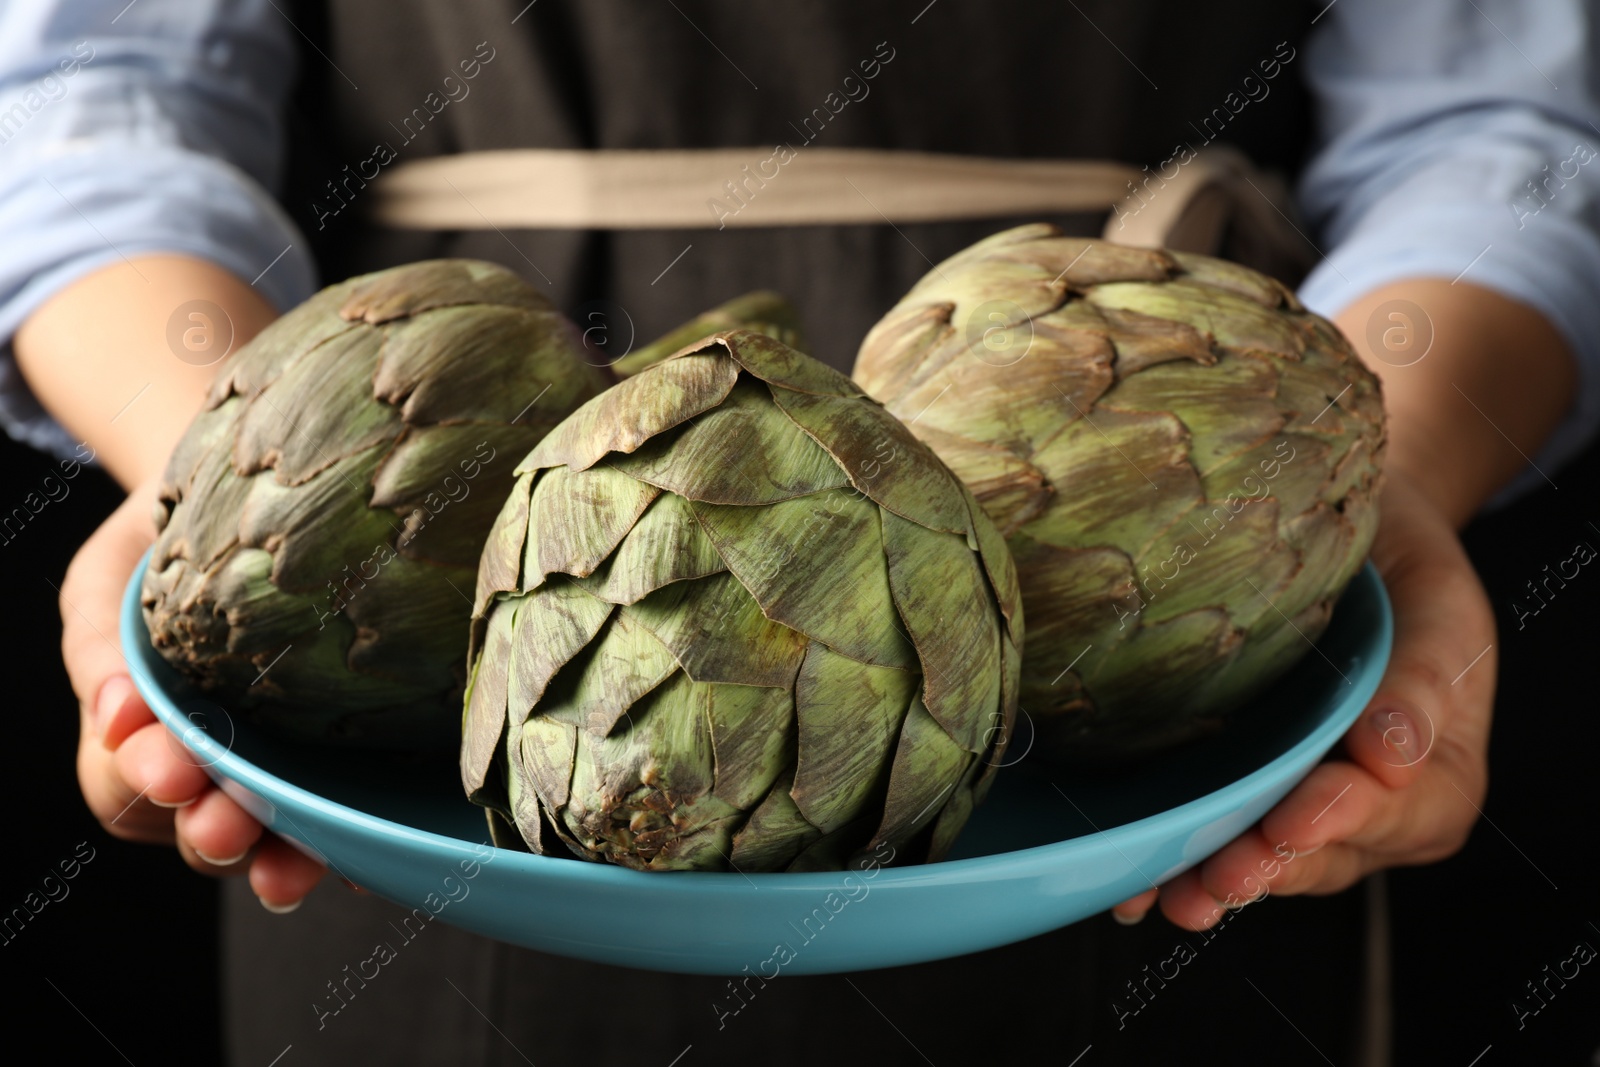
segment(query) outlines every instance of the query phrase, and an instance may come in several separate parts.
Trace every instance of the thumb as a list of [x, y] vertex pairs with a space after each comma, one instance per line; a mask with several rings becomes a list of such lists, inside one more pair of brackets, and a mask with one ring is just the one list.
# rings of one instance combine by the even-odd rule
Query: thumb
[[1438, 739], [1448, 734], [1452, 742], [1474, 746], [1486, 741], [1496, 673], [1494, 616], [1481, 584], [1448, 520], [1420, 495], [1406, 491], [1406, 483], [1398, 480], [1383, 492], [1383, 518], [1371, 553], [1391, 597], [1395, 623], [1394, 644], [1388, 668], [1362, 719], [1346, 734], [1345, 747], [1351, 759], [1389, 788], [1403, 788], [1417, 780]]
[[154, 541], [155, 531], [150, 512], [156, 496], [153, 481], [135, 489], [82, 546], [70, 564], [58, 590], [62, 620], [62, 655], [74, 691], [85, 714], [85, 727], [94, 731], [111, 747], [152, 717], [135, 692], [120, 642], [119, 619], [122, 596], [142, 554]]

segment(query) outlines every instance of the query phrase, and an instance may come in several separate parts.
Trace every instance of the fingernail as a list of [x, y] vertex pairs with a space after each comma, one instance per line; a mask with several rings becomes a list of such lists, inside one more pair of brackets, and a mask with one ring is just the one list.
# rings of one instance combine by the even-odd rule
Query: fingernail
[[1139, 924], [1146, 917], [1147, 911], [1129, 915], [1113, 910], [1111, 914], [1114, 920], [1118, 923], [1125, 926], [1131, 926]]
[[184, 800], [176, 802], [166, 802], [147, 796], [146, 799], [155, 806], [163, 808], [172, 809], [184, 808], [193, 804], [197, 801], [198, 797], [190, 797]]
[[244, 859], [248, 854], [248, 850], [241, 852], [234, 856], [222, 858], [214, 858], [196, 848], [195, 854], [206, 863], [213, 866], [224, 867], [236, 864]]
[[275, 904], [270, 902], [263, 898], [258, 897], [263, 907], [268, 911], [274, 914], [281, 915], [287, 914], [293, 912], [299, 908], [303, 901], [298, 900], [285, 904]]
[[1385, 705], [1375, 710], [1370, 717], [1371, 726], [1379, 733], [1384, 745], [1393, 751], [1402, 752], [1414, 747], [1418, 737], [1414, 719], [1405, 709], [1397, 705]]
[[1311, 855], [1321, 850], [1325, 844], [1320, 844], [1312, 848], [1301, 850], [1297, 850], [1293, 853], [1295, 858], [1299, 858]]
[[99, 737], [104, 738], [114, 717], [134, 692], [133, 684], [127, 675], [114, 675], [103, 683], [96, 699], [94, 718], [94, 727]]

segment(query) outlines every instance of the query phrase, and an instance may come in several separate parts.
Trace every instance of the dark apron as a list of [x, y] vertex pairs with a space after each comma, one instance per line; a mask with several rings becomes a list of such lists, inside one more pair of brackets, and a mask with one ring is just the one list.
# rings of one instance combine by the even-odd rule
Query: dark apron
[[[491, 259], [521, 273], [576, 318], [603, 312], [617, 347], [664, 332], [700, 310], [754, 288], [776, 288], [799, 306], [814, 353], [846, 371], [867, 328], [937, 261], [997, 230], [1038, 216], [881, 225], [610, 231], [476, 229], [448, 232], [385, 229], [366, 219], [372, 173], [429, 156], [512, 148], [667, 149], [766, 146], [897, 149], [1017, 158], [1109, 160], [1156, 168], [1180, 145], [1225, 139], [1262, 166], [1293, 174], [1308, 145], [1307, 103], [1297, 70], [1310, 7], [1260, 0], [1217, 3], [827, 2], [756, 5], [706, 0], [537, 0], [339, 0], [294, 11], [296, 23], [324, 54], [305, 48], [286, 204], [313, 241], [326, 280], [411, 260], [452, 255]], [[1101, 916], [1009, 948], [938, 963], [845, 976], [785, 977], [737, 1000], [725, 979], [632, 971], [516, 950], [436, 923], [403, 944], [375, 980], [349, 978], [380, 942], [394, 943], [396, 908], [328, 881], [292, 916], [268, 915], [236, 880], [226, 894], [225, 1001], [231, 1058], [239, 1064], [285, 1063], [612, 1064], [988, 1064], [1363, 1063], [1366, 897], [1360, 892], [1252, 905], [1211, 935], [1182, 933], [1157, 916], [1126, 929]], [[1049, 218], [1071, 233], [1099, 234], [1104, 213]]]

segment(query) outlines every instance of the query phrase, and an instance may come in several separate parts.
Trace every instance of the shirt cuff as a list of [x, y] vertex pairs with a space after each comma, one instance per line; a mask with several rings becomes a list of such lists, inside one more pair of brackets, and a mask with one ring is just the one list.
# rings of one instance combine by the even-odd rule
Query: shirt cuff
[[1442, 204], [1407, 212], [1404, 220], [1362, 225], [1322, 261], [1302, 284], [1299, 296], [1309, 309], [1330, 318], [1372, 290], [1408, 278], [1427, 277], [1469, 282], [1495, 291], [1540, 312], [1560, 332], [1577, 361], [1580, 383], [1567, 414], [1529, 464], [1485, 505], [1485, 511], [1494, 509], [1548, 483], [1559, 467], [1588, 446], [1600, 421], [1600, 291], [1600, 240], [1583, 226], [1563, 217], [1527, 220], [1524, 229], [1508, 209], [1474, 204]]
[[315, 266], [306, 241], [284, 211], [257, 183], [233, 166], [213, 157], [175, 147], [115, 144], [73, 148], [30, 164], [24, 172], [0, 176], [0, 299], [0, 422], [14, 439], [62, 457], [72, 455], [76, 444], [36, 400], [16, 365], [10, 341], [23, 320], [57, 292], [93, 271], [147, 253], [185, 254], [208, 260], [250, 283], [281, 312], [294, 306], [316, 291]]

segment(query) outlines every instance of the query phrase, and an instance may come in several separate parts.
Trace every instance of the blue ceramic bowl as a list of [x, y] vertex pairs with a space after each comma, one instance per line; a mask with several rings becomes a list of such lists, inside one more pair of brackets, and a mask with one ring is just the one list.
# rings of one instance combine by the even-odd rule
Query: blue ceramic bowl
[[1391, 647], [1392, 619], [1382, 583], [1370, 565], [1351, 583], [1315, 651], [1243, 712], [1240, 727], [1112, 777], [1088, 778], [1024, 759], [1002, 772], [944, 863], [848, 873], [647, 873], [606, 865], [491, 848], [482, 813], [462, 798], [454, 763], [418, 763], [391, 755], [304, 750], [263, 735], [213, 702], [195, 697], [151, 647], [139, 605], [142, 564], [126, 592], [120, 631], [134, 681], [154, 712], [228, 794], [275, 832], [372, 892], [485, 936], [547, 952], [631, 967], [694, 973], [818, 974], [901, 965], [970, 953], [1025, 939], [1091, 916], [1196, 864], [1254, 823], [1309, 772], [1357, 718], [1381, 678]]

